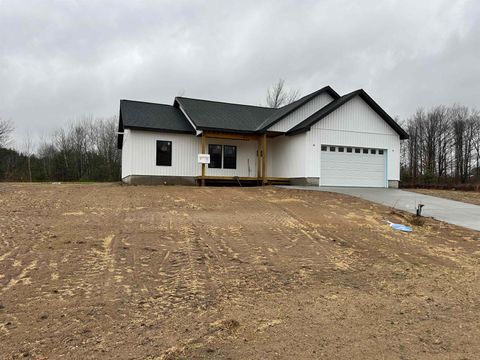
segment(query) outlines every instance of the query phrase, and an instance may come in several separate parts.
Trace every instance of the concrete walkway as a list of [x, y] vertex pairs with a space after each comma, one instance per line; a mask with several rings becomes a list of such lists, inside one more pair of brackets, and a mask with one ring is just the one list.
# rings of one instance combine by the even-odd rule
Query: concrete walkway
[[417, 204], [424, 204], [422, 215], [471, 229], [480, 231], [480, 206], [416, 193], [397, 189], [371, 188], [330, 187], [299, 186], [281, 186], [284, 188], [299, 189], [315, 191], [323, 191], [341, 193], [357, 197], [387, 206], [412, 213], [416, 213]]

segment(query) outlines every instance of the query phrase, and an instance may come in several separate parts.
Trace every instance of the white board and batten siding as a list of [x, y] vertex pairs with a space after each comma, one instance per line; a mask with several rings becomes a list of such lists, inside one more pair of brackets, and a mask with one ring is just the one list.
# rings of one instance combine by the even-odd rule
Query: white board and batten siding
[[305, 177], [307, 164], [306, 147], [306, 133], [293, 136], [280, 136], [268, 139], [267, 146], [267, 172], [268, 176], [276, 177], [295, 178], [300, 178]]
[[[281, 136], [269, 139], [267, 153], [268, 176], [295, 178], [299, 177], [314, 178], [320, 178], [320, 185], [322, 185], [321, 177], [322, 167], [322, 155], [321, 146], [325, 145], [362, 148], [363, 155], [363, 148], [384, 150], [383, 156], [378, 155], [364, 156], [359, 156], [357, 167], [363, 163], [365, 172], [374, 172], [372, 182], [365, 182], [365, 186], [387, 186], [387, 180], [400, 180], [400, 139], [398, 133], [394, 130], [372, 109], [360, 97], [356, 97], [345, 104], [312, 126], [310, 131], [292, 136]], [[355, 167], [350, 167], [351, 172], [345, 172], [345, 178], [355, 175]], [[379, 180], [379, 172], [383, 166], [383, 180]], [[347, 162], [351, 159], [339, 159]], [[326, 174], [332, 179], [332, 174]], [[360, 179], [356, 184], [362, 184]], [[342, 180], [337, 184], [342, 186]], [[333, 160], [327, 158], [326, 162]]]
[[[186, 134], [154, 132], [125, 129], [122, 153], [122, 178], [133, 175], [170, 176], [176, 176], [193, 177], [201, 175], [201, 164], [198, 163], [198, 155], [200, 152], [200, 138], [190, 134]], [[237, 169], [209, 168], [206, 164], [206, 176], [225, 176], [256, 177], [257, 167], [257, 142], [253, 141], [218, 139], [207, 139], [207, 145], [206, 150], [208, 153], [208, 144], [231, 145], [237, 146]], [[156, 166], [156, 144], [157, 140], [172, 141], [172, 166]]]
[[385, 187], [388, 180], [400, 180], [400, 138], [398, 133], [392, 128], [367, 104], [359, 96], [351, 100], [312, 126], [310, 130], [306, 134], [307, 177], [320, 177], [320, 184], [322, 184], [321, 173], [321, 166], [322, 156], [325, 152], [321, 152], [321, 145], [327, 145], [376, 149], [383, 149], [385, 152], [385, 160], [386, 172]]
[[231, 177], [235, 176], [242, 177], [257, 177], [257, 149], [258, 143], [254, 140], [242, 140], [207, 138], [206, 144], [206, 151], [208, 154], [208, 144], [229, 145], [233, 145], [237, 147], [236, 169], [210, 168], [206, 164], [206, 176], [227, 176]]
[[327, 93], [321, 93], [291, 113], [269, 128], [268, 131], [272, 131], [285, 132], [292, 128], [328, 104], [333, 101], [332, 96]]
[[[320, 178], [320, 185], [349, 185], [353, 183], [347, 179], [359, 179], [356, 183], [361, 185], [362, 172], [371, 172], [370, 181], [366, 180], [364, 186], [388, 186], [388, 180], [398, 181], [400, 177], [400, 137], [361, 97], [357, 96], [340, 107], [312, 126], [308, 132], [292, 136], [280, 136], [268, 139], [267, 154], [267, 176], [272, 177], [299, 178]], [[201, 175], [201, 165], [197, 162], [200, 151], [200, 138], [190, 134], [142, 131], [125, 129], [122, 156], [122, 178], [135, 175], [146, 175], [195, 177]], [[217, 139], [207, 139], [207, 144], [237, 145], [237, 169], [215, 169], [206, 167], [206, 176], [225, 176], [256, 177], [257, 169], [257, 141]], [[333, 100], [329, 94], [320, 94], [270, 128], [271, 131], [287, 131], [320, 109]], [[385, 154], [355, 154], [350, 158], [337, 154], [331, 154], [321, 150], [322, 145], [355, 148], [382, 149]], [[172, 141], [172, 166], [156, 166], [156, 144], [157, 140]], [[326, 182], [322, 184], [322, 171]], [[328, 163], [333, 164], [332, 168], [328, 167]]]
[[[125, 129], [122, 153], [122, 178], [132, 175], [173, 176], [197, 176], [201, 174], [201, 166], [198, 162], [198, 157], [200, 142], [198, 137], [188, 134], [153, 132]], [[172, 166], [156, 166], [156, 144], [157, 140], [172, 141]]]

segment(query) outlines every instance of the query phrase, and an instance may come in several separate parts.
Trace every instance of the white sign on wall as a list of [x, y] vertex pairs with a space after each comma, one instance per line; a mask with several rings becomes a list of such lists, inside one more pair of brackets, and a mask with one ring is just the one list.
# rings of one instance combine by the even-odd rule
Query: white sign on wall
[[198, 163], [203, 164], [210, 164], [210, 154], [198, 154]]

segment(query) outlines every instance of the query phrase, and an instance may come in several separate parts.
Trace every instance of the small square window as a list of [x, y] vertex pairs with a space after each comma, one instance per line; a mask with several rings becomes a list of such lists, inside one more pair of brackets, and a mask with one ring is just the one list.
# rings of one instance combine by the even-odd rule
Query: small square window
[[335, 149], [337, 149], [333, 146], [330, 147], [330, 152], [335, 152]]
[[343, 147], [339, 147], [339, 152], [344, 152], [344, 148]]
[[384, 150], [380, 149], [379, 151], [378, 149], [378, 154], [381, 155], [385, 154], [384, 153]]
[[371, 149], [371, 154], [376, 154], [376, 149]]
[[352, 153], [352, 148], [347, 148], [347, 153]]
[[321, 151], [327, 151], [327, 146], [326, 145], [322, 145], [321, 147]]
[[363, 154], [368, 154], [368, 149], [364, 148], [363, 150]]
[[361, 151], [361, 149], [360, 148], [356, 148], [355, 151], [355, 153], [359, 154]]

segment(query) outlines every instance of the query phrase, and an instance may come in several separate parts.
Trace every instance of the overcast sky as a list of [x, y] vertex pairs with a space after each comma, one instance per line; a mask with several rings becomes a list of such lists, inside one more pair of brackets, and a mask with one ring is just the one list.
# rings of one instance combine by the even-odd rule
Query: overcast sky
[[119, 99], [131, 99], [172, 104], [175, 96], [183, 92], [185, 96], [259, 105], [264, 102], [266, 89], [279, 78], [285, 79], [288, 85], [306, 94], [329, 84], [341, 94], [363, 87], [391, 116], [407, 117], [419, 107], [457, 103], [480, 108], [480, 1], [435, 0], [425, 1], [387, 0], [257, 1], [82, 1], [0, 0], [0, 118], [12, 120], [16, 129], [15, 138], [18, 146], [27, 130], [34, 136], [47, 136], [56, 128], [86, 114], [102, 117], [118, 114]]

